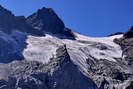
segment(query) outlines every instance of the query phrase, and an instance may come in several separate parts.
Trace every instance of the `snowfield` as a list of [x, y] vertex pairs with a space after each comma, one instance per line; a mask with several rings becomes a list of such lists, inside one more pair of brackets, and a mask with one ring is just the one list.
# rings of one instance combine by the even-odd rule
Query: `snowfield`
[[[102, 37], [98, 38], [94, 37], [89, 37], [81, 35], [77, 33], [73, 33], [76, 35], [76, 40], [62, 39], [60, 39], [52, 35], [47, 34], [45, 37], [38, 37], [29, 35], [27, 41], [26, 39], [27, 44], [28, 44], [26, 48], [24, 49], [23, 54], [25, 58], [25, 59], [30, 60], [34, 60], [42, 62], [45, 64], [47, 64], [50, 60], [50, 59], [56, 55], [56, 49], [60, 46], [65, 44], [67, 48], [67, 49], [72, 61], [77, 65], [78, 65], [79, 68], [86, 73], [87, 73], [87, 63], [86, 61], [88, 58], [94, 60], [95, 59], [99, 60], [102, 59], [114, 62], [116, 62], [115, 58], [121, 58], [122, 54], [122, 50], [121, 50], [120, 46], [113, 42], [114, 39], [122, 37], [122, 35], [119, 35], [107, 37]], [[92, 58], [93, 56], [93, 59]]]

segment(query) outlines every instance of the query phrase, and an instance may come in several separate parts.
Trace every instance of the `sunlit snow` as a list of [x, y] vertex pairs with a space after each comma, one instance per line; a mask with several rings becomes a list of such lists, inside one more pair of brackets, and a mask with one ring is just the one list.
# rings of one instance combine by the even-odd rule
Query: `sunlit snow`
[[[23, 53], [24, 57], [28, 60], [33, 60], [40, 61], [44, 63], [48, 63], [50, 60], [50, 58], [54, 57], [56, 53], [56, 49], [60, 46], [64, 45], [65, 44], [67, 48], [68, 52], [70, 55], [72, 61], [77, 65], [79, 65], [80, 69], [81, 69], [86, 72], [87, 72], [87, 65], [86, 60], [91, 57], [89, 56], [96, 58], [94, 59], [100, 60], [102, 59], [114, 62], [116, 62], [115, 58], [121, 58], [122, 54], [122, 50], [121, 50], [120, 46], [113, 42], [114, 39], [122, 37], [122, 35], [118, 35], [109, 37], [104, 37], [96, 38], [84, 36], [77, 33], [75, 33], [76, 37], [76, 40], [64, 39], [60, 39], [54, 36], [50, 35], [47, 34], [45, 37], [42, 37], [28, 36], [28, 38], [26, 42], [28, 43], [27, 48], [24, 49]], [[105, 49], [101, 49], [102, 47], [107, 48]]]

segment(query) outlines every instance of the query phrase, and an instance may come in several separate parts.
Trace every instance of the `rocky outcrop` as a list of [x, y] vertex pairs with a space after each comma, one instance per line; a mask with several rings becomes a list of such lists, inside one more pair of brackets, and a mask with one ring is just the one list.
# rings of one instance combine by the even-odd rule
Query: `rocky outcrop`
[[133, 89], [133, 82], [132, 80], [126, 88], [127, 89]]
[[69, 38], [74, 39], [74, 35], [70, 29], [66, 28], [63, 22], [62, 21], [56, 14], [52, 9], [48, 8], [44, 8], [40, 9], [35, 13], [27, 18], [26, 18], [23, 16], [16, 16], [13, 14], [8, 10], [7, 10], [1, 6], [0, 7], [0, 13], [1, 11], [0, 18], [0, 30], [6, 32], [4, 33], [10, 34], [13, 32], [11, 31], [18, 30], [22, 32], [25, 32], [33, 35], [44, 36], [45, 36], [45, 33], [48, 32], [51, 34], [51, 33], [53, 34], [57, 34], [54, 36], [57, 36], [61, 38]]
[[[108, 60], [107, 56], [105, 55], [107, 54], [101, 51], [109, 50], [105, 52], [108, 52], [110, 49], [111, 48], [107, 45], [99, 43], [96, 43], [96, 46], [95, 43], [91, 43], [94, 48], [91, 48], [96, 50], [95, 48], [97, 47], [101, 52], [102, 53], [98, 53], [98, 49], [95, 55], [94, 53], [94, 56], [88, 53], [88, 59], [86, 61], [88, 69], [87, 69], [89, 77], [93, 79], [93, 80], [97, 85], [99, 89], [127, 89], [123, 87], [126, 87], [126, 84], [130, 84], [131, 80], [129, 80], [133, 78], [133, 76], [132, 67], [127, 64], [123, 63], [125, 62], [122, 57], [118, 57], [114, 58], [115, 61]], [[98, 59], [96, 58], [96, 54], [102, 54], [98, 56], [104, 55], [106, 57], [104, 58]], [[81, 49], [85, 52], [88, 48], [86, 47], [83, 49]], [[130, 81], [128, 82], [125, 84], [126, 81]], [[118, 55], [117, 52], [116, 54]], [[92, 49], [91, 51], [93, 51]]]
[[42, 35], [42, 33], [33, 29], [33, 27], [28, 24], [26, 18], [23, 16], [16, 16], [13, 14], [8, 10], [7, 10], [1, 6], [0, 7], [0, 14], [1, 12], [0, 17], [0, 31], [2, 31], [8, 34], [10, 34], [14, 31], [18, 30], [22, 32], [28, 33], [36, 35]]
[[15, 23], [16, 25], [13, 30], [17, 30], [22, 32], [27, 33], [38, 36], [45, 36], [45, 34], [44, 34], [40, 31], [35, 30], [29, 23], [28, 25], [27, 19], [23, 16], [15, 16], [15, 20], [16, 22]]
[[124, 34], [124, 38], [133, 38], [133, 25], [129, 30], [129, 31]]
[[0, 7], [0, 14], [1, 12], [0, 17], [0, 30], [1, 30], [7, 33], [11, 33], [11, 28], [12, 30], [15, 26], [15, 16], [9, 11], [5, 9], [1, 6]]
[[123, 85], [123, 87], [126, 87], [123, 89], [132, 89], [133, 88], [132, 85], [133, 71], [132, 72], [133, 66], [133, 27], [131, 27], [128, 32], [125, 33], [122, 38], [116, 39], [115, 38], [114, 42], [120, 45], [122, 50], [122, 61], [121, 59], [122, 64], [120, 65], [126, 66], [128, 71], [130, 72], [126, 73], [126, 79], [124, 79], [125, 84], [124, 82]]
[[122, 53], [123, 58], [123, 62], [126, 62], [124, 63], [130, 66], [133, 66], [133, 36], [132, 38], [133, 34], [133, 27], [131, 27], [128, 32], [125, 33], [123, 37], [119, 39], [115, 39], [114, 41], [121, 46], [121, 47], [123, 51], [123, 55]]
[[61, 35], [67, 38], [74, 38], [74, 35], [73, 35], [71, 30], [66, 28], [63, 22], [56, 14], [53, 9], [49, 8], [45, 8], [45, 7], [41, 9], [40, 9], [35, 13], [27, 18], [27, 22], [33, 26], [31, 27], [35, 27], [33, 28], [40, 31], [42, 31], [42, 33], [50, 33], [58, 35], [62, 36]]
[[78, 70], [77, 66], [72, 63], [70, 59], [70, 57], [65, 46], [61, 46], [63, 47], [59, 47], [56, 52], [57, 52], [56, 57], [50, 59], [52, 60], [47, 64], [43, 64], [35, 61], [18, 61], [8, 64], [2, 65], [0, 66], [1, 70], [5, 70], [7, 72], [3, 72], [1, 73], [6, 73], [4, 76], [0, 75], [0, 88], [3, 89], [98, 89], [97, 87], [91, 79], [85, 76]]

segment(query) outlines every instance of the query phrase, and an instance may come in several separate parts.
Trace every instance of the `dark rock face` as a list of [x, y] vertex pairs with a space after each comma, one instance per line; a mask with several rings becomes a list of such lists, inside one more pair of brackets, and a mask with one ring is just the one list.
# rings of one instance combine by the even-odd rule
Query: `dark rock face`
[[125, 88], [128, 89], [133, 89], [133, 81]]
[[30, 26], [26, 21], [27, 21], [25, 17], [23, 16], [14, 16], [11, 12], [7, 10], [2, 7], [0, 7], [0, 14], [1, 12], [0, 17], [0, 30], [8, 34], [11, 34], [13, 30], [18, 30], [22, 32], [25, 32], [33, 34], [37, 34], [38, 36], [39, 32], [40, 31], [36, 32], [35, 31], [37, 30], [32, 29], [34, 28]]
[[43, 7], [45, 8], [40, 9], [35, 13], [27, 18], [27, 22], [32, 25], [33, 28], [34, 26], [34, 29], [42, 31], [42, 33], [44, 33], [48, 32], [54, 34], [59, 34], [67, 37], [74, 38], [74, 36], [71, 31], [71, 30], [66, 28], [63, 22], [56, 14], [51, 8], [47, 8]]
[[108, 36], [120, 35], [121, 34], [125, 34], [122, 32], [118, 32], [116, 33], [111, 34]]
[[15, 17], [16, 23], [14, 24], [16, 24], [15, 28], [22, 32], [24, 32], [34, 35], [40, 36], [44, 36], [46, 34], [44, 34], [40, 31], [38, 31], [35, 29], [29, 24], [28, 25], [27, 19], [23, 16], [17, 16]]
[[124, 38], [132, 38], [133, 36], [133, 25], [129, 30], [129, 31], [124, 34]]
[[54, 34], [59, 35], [63, 38], [70, 38], [74, 39], [74, 36], [71, 30], [65, 27], [64, 23], [62, 21], [56, 14], [52, 9], [48, 8], [44, 8], [40, 9], [35, 13], [27, 18], [26, 18], [23, 16], [14, 16], [11, 12], [7, 10], [2, 7], [0, 7], [0, 30], [6, 33], [11, 34], [12, 31], [14, 30], [18, 30], [22, 32], [25, 32], [31, 34], [40, 36], [44, 36], [46, 32], [48, 32]]
[[123, 61], [128, 65], [133, 66], [133, 27], [131, 27], [129, 31], [124, 34], [123, 38], [113, 40], [116, 42], [116, 43], [120, 45], [123, 51], [123, 55], [122, 56], [124, 57]]
[[37, 30], [41, 30], [54, 33], [59, 33], [65, 28], [64, 24], [60, 19], [55, 13], [52, 9], [48, 8], [44, 8], [40, 9], [35, 13], [27, 18], [28, 23], [32, 25], [33, 27], [39, 29]]
[[[115, 39], [114, 42], [120, 45], [123, 52], [122, 53], [122, 58], [121, 62], [124, 68], [125, 65], [129, 71], [129, 72], [125, 74], [127, 75], [124, 74], [120, 74], [126, 77], [124, 79], [122, 78], [119, 79], [123, 79], [125, 81], [131, 81], [127, 83], [126, 82], [125, 89], [132, 89], [133, 88], [132, 83], [133, 73], [132, 68], [133, 70], [133, 27], [131, 27], [128, 32], [125, 33], [122, 38], [118, 39]], [[120, 78], [120, 75], [119, 76]]]
[[12, 30], [15, 26], [15, 16], [9, 11], [0, 6], [0, 30], [5, 31], [3, 32], [10, 33], [11, 32], [11, 28]]
[[[95, 82], [99, 88], [100, 89], [121, 89], [121, 85], [120, 86], [119, 83], [120, 85], [123, 82], [127, 81], [128, 79], [133, 77], [133, 74], [128, 67], [128, 65], [125, 65], [120, 57], [120, 59], [116, 59], [117, 61], [118, 62], [113, 62], [106, 60], [103, 59], [99, 60], [96, 59], [90, 55], [91, 56], [87, 59], [88, 69], [89, 75]], [[119, 86], [114, 86], [117, 85], [118, 83]]]

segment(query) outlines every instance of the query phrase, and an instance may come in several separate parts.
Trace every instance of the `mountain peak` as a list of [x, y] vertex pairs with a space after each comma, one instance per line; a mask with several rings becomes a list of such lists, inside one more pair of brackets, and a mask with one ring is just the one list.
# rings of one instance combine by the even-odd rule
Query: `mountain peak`
[[[49, 8], [42, 7], [44, 8], [40, 9], [36, 12], [27, 18], [28, 22], [33, 26], [35, 27], [41, 24], [44, 24], [42, 25], [44, 26], [40, 26], [40, 30], [42, 27], [44, 29], [45, 26], [44, 25], [50, 25], [56, 24], [57, 26], [57, 24], [60, 25], [61, 29], [65, 27], [63, 22], [57, 15], [54, 11], [53, 9]], [[45, 27], [45, 30], [50, 30], [53, 28], [49, 29], [46, 29]], [[39, 22], [37, 23], [35, 25], [35, 22]]]
[[42, 7], [42, 8], [38, 10], [38, 12], [42, 12], [46, 11], [50, 12], [54, 12], [55, 11], [51, 8]]
[[26, 18], [23, 16], [16, 16], [10, 11], [6, 9], [1, 6], [0, 7], [0, 30], [6, 33], [10, 34], [13, 30], [14, 29], [16, 29], [22, 32], [31, 33], [32, 35], [32, 33], [36, 35], [36, 34], [43, 35], [44, 37], [45, 33], [56, 34], [57, 37], [57, 33], [60, 37], [70, 38], [74, 38], [74, 36], [70, 30], [66, 30], [66, 28], [63, 22], [57, 15], [52, 8], [46, 8], [44, 7], [40, 9], [36, 12], [27, 18]]
[[42, 7], [44, 8], [40, 9], [36, 12], [27, 18], [27, 22], [35, 29], [41, 31], [43, 32], [41, 33], [48, 33], [57, 34], [68, 37], [72, 37], [72, 38], [74, 37], [72, 33], [71, 32], [66, 30], [65, 24], [63, 22], [58, 16], [53, 9], [49, 8]]

